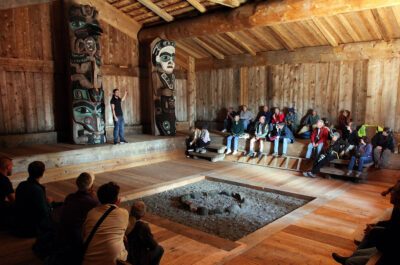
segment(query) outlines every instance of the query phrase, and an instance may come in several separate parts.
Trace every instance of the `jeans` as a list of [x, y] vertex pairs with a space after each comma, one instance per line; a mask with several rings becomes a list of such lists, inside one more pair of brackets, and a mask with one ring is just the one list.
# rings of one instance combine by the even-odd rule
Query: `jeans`
[[[307, 150], [306, 157], [307, 159], [311, 157], [313, 149], [314, 149], [314, 147], [312, 143], [309, 143], [308, 148], [307, 146]], [[325, 144], [321, 143], [319, 144], [318, 144], [317, 148], [317, 152], [316, 157], [318, 157], [321, 152], [324, 145]]]
[[113, 131], [114, 143], [118, 143], [118, 135], [121, 142], [123, 142], [125, 141], [124, 136], [124, 120], [123, 116], [117, 116], [118, 120], [119, 121], [115, 121], [114, 119], [114, 129]]
[[[369, 163], [372, 162], [372, 158], [370, 157], [362, 157], [358, 158], [358, 171], [361, 172], [362, 172], [363, 168], [363, 166], [365, 163]], [[357, 159], [355, 156], [352, 156], [348, 167], [348, 170], [353, 170], [354, 167]]]
[[245, 130], [247, 130], [250, 123], [250, 120], [245, 119], [241, 119], [243, 123], [244, 129]]
[[[285, 155], [286, 155], [288, 146], [288, 142], [289, 143], [292, 141], [288, 138], [283, 138], [283, 149], [282, 154]], [[274, 141], [274, 153], [278, 153], [279, 147], [279, 140], [282, 138], [276, 138]]]
[[238, 136], [231, 135], [227, 137], [227, 150], [231, 150], [231, 149], [232, 137], [234, 141], [234, 146], [233, 151], [237, 151], [238, 147], [239, 136]]

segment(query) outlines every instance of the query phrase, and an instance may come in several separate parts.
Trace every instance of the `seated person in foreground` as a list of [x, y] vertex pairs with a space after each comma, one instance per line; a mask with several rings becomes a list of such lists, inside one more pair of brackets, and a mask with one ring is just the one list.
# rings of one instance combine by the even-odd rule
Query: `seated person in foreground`
[[261, 158], [263, 150], [263, 144], [268, 133], [268, 123], [267, 125], [265, 116], [260, 116], [258, 121], [255, 126], [255, 133], [254, 137], [251, 138], [250, 143], [250, 148], [248, 156], [252, 157], [255, 155], [254, 150], [254, 148], [255, 142], [259, 142], [259, 150], [258, 157]]
[[60, 218], [60, 224], [59, 239], [60, 243], [69, 245], [78, 244], [82, 242], [82, 227], [87, 215], [90, 210], [99, 205], [99, 202], [93, 191], [93, 185], [95, 177], [92, 173], [82, 172], [76, 180], [76, 183], [78, 190], [74, 193], [69, 194], [66, 198], [63, 205]]
[[52, 221], [50, 215], [51, 211], [51, 207], [49, 203], [49, 200], [46, 195], [46, 191], [44, 186], [40, 184], [40, 183], [45, 171], [45, 166], [43, 162], [39, 161], [35, 161], [29, 164], [28, 169], [29, 176], [27, 180], [20, 183], [16, 189], [15, 212], [15, 232], [18, 236], [25, 237], [35, 237], [48, 231], [52, 226]]
[[206, 153], [206, 151], [205, 147], [209, 145], [211, 141], [210, 135], [208, 129], [207, 124], [203, 124], [202, 128], [201, 129], [200, 134], [197, 140], [196, 139], [195, 147], [196, 147], [195, 151], [199, 153]]
[[306, 139], [310, 138], [310, 135], [312, 131], [317, 125], [318, 120], [320, 120], [320, 116], [318, 115], [316, 110], [309, 110], [309, 114], [305, 117], [301, 125], [301, 127], [299, 131], [298, 132], [298, 136], [302, 138]]
[[372, 139], [372, 144], [374, 149], [373, 151], [373, 155], [375, 163], [375, 166], [378, 168], [382, 167], [386, 167], [389, 161], [392, 152], [393, 154], [395, 149], [395, 148], [393, 136], [391, 131], [389, 127], [385, 127], [382, 132], [378, 132]]
[[0, 210], [1, 214], [0, 221], [0, 228], [9, 228], [13, 218], [13, 210], [12, 210], [15, 199], [15, 193], [11, 182], [9, 178], [12, 174], [13, 164], [11, 159], [7, 157], [0, 157]]
[[293, 143], [295, 140], [293, 133], [290, 130], [286, 125], [286, 124], [282, 122], [277, 124], [270, 134], [270, 140], [275, 142], [274, 143], [274, 151], [273, 155], [278, 157], [279, 143], [279, 142], [283, 142], [283, 146], [282, 153], [283, 156], [287, 155], [287, 151], [288, 145], [289, 143]]
[[365, 136], [360, 139], [360, 143], [357, 150], [355, 155], [351, 156], [350, 162], [348, 166], [348, 171], [345, 175], [350, 176], [353, 174], [353, 170], [356, 163], [356, 161], [358, 165], [357, 172], [355, 176], [356, 177], [360, 177], [362, 173], [364, 164], [370, 163], [373, 161], [372, 152], [372, 146], [369, 142], [369, 138]]
[[316, 128], [314, 128], [312, 133], [311, 136], [311, 142], [308, 144], [306, 156], [307, 159], [311, 158], [313, 150], [316, 149], [316, 156], [317, 158], [323, 149], [328, 147], [328, 140], [330, 132], [329, 128], [324, 126], [326, 125], [325, 124], [323, 120], [318, 120]]
[[285, 117], [285, 121], [290, 130], [294, 133], [296, 133], [298, 129], [298, 126], [297, 113], [296, 113], [294, 108], [288, 108], [288, 112]]
[[319, 156], [315, 161], [311, 170], [312, 171], [304, 172], [303, 174], [304, 176], [309, 177], [315, 178], [317, 173], [319, 173], [321, 168], [328, 164], [331, 161], [335, 159], [339, 159], [340, 156], [344, 151], [347, 147], [347, 143], [341, 139], [340, 140], [340, 135], [338, 132], [334, 132], [336, 133], [333, 133], [331, 142], [329, 146], [325, 152], [319, 155]]
[[226, 118], [225, 116], [224, 123], [224, 127], [222, 131], [223, 132], [225, 132], [230, 131], [232, 123], [233, 123], [234, 117], [236, 113], [233, 108], [234, 107], [229, 107], [227, 111]]
[[254, 114], [249, 110], [248, 109], [246, 105], [243, 105], [240, 114], [240, 119], [243, 123], [244, 129], [245, 131], [249, 129], [248, 128], [250, 124], [253, 120], [254, 118]]
[[113, 265], [117, 264], [117, 260], [126, 261], [128, 254], [124, 244], [124, 238], [129, 222], [129, 214], [126, 209], [118, 207], [120, 201], [119, 197], [120, 187], [116, 184], [112, 182], [101, 185], [97, 192], [97, 196], [101, 204], [89, 211], [83, 226], [83, 239], [86, 241], [93, 228], [100, 218], [111, 208], [113, 209], [98, 228], [91, 241], [85, 253], [82, 265], [95, 265], [102, 264]]
[[244, 126], [242, 121], [240, 118], [239, 114], [236, 114], [234, 118], [234, 121], [232, 125], [231, 131], [231, 135], [227, 137], [227, 149], [226, 154], [228, 154], [232, 153], [231, 148], [232, 142], [232, 138], [234, 142], [233, 145], [234, 145], [233, 150], [233, 155], [237, 154], [239, 137], [243, 135], [244, 133]]
[[256, 121], [259, 121], [259, 118], [262, 116], [266, 117], [265, 118], [265, 123], [268, 124], [271, 122], [272, 114], [270, 110], [269, 112], [269, 107], [266, 105], [264, 105], [262, 110], [257, 114]]
[[398, 240], [400, 237], [400, 181], [395, 186], [390, 189], [391, 196], [390, 201], [393, 205], [393, 211], [390, 219], [386, 221], [381, 221], [375, 224], [368, 224], [365, 230], [365, 235], [361, 242], [357, 242], [358, 246], [356, 250], [352, 255], [347, 257], [341, 256], [336, 253], [332, 253], [332, 256], [335, 261], [341, 264], [348, 265], [365, 265], [373, 255], [380, 251], [382, 255], [376, 265], [395, 265], [399, 264]]
[[136, 201], [132, 206], [131, 210], [131, 214], [136, 220], [132, 231], [127, 235], [128, 243], [128, 262], [129, 262], [135, 265], [157, 265], [159, 264], [164, 252], [164, 250], [155, 240], [151, 232], [149, 225], [141, 220], [144, 216], [146, 212], [146, 206], [143, 201]]

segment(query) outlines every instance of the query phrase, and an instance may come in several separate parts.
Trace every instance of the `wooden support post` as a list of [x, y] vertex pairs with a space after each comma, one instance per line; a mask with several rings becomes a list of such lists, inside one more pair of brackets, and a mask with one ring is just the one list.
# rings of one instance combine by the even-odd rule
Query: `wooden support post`
[[194, 126], [196, 119], [196, 84], [195, 63], [195, 59], [189, 55], [188, 60], [187, 82], [187, 100], [188, 118], [189, 126]]

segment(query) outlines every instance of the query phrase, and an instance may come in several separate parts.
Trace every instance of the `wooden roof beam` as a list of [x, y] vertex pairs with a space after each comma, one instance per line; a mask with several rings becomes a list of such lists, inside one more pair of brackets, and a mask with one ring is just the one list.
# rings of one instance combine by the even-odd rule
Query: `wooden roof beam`
[[378, 1], [374, 0], [335, 0], [333, 5], [330, 1], [322, 0], [270, 0], [245, 4], [228, 12], [224, 11], [204, 15], [196, 18], [192, 18], [162, 25], [142, 30], [139, 34], [140, 41], [150, 41], [163, 33], [167, 39], [176, 40], [192, 37], [198, 37], [202, 36], [228, 32], [235, 32], [256, 27], [267, 26], [310, 19], [310, 17], [320, 17], [337, 15], [346, 13], [385, 7], [395, 6], [400, 4], [398, 0], [382, 0]]
[[217, 50], [212, 47], [200, 39], [196, 37], [192, 38], [192, 40], [198, 44], [201, 47], [211, 54], [216, 58], [222, 60], [224, 59], [224, 55]]
[[170, 22], [174, 20], [174, 17], [172, 16], [164, 10], [159, 7], [150, 0], [136, 0], [153, 12], [165, 20], [165, 21]]
[[290, 51], [294, 51], [294, 47], [290, 45], [288, 41], [286, 41], [284, 37], [276, 30], [271, 27], [268, 28], [271, 34], [286, 50]]
[[238, 36], [236, 35], [232, 32], [226, 32], [225, 34], [230, 37], [230, 38], [236, 42], [242, 47], [249, 53], [253, 56], [256, 56], [256, 52], [244, 41]]
[[372, 9], [371, 12], [376, 23], [378, 29], [382, 37], [385, 41], [390, 41], [391, 39], [386, 28], [384, 23], [383, 22], [378, 10], [376, 9]]
[[315, 25], [319, 30], [321, 33], [331, 46], [336, 47], [340, 44], [338, 42], [336, 39], [332, 34], [320, 20], [320, 18], [316, 18], [312, 20]]
[[241, 6], [240, 5], [240, 1], [238, 0], [209, 0], [209, 2], [210, 2], [226, 6], [233, 8]]
[[198, 0], [185, 0], [189, 3], [200, 12], [203, 13], [207, 10], [206, 9]]

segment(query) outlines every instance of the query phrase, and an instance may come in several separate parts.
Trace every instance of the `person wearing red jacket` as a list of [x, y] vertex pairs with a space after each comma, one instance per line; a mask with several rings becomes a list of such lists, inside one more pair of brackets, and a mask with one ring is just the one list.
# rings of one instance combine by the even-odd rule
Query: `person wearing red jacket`
[[317, 126], [313, 131], [311, 135], [311, 143], [309, 143], [307, 150], [306, 157], [308, 160], [311, 156], [314, 148], [317, 148], [317, 152], [316, 157], [320, 154], [323, 148], [328, 146], [328, 140], [330, 132], [330, 129], [324, 125], [324, 121], [322, 120], [318, 120], [317, 125]]
[[270, 131], [272, 131], [276, 125], [280, 123], [284, 123], [285, 121], [285, 115], [277, 106], [274, 110], [274, 113], [271, 118], [270, 129]]

